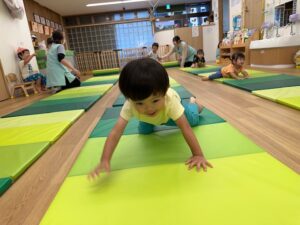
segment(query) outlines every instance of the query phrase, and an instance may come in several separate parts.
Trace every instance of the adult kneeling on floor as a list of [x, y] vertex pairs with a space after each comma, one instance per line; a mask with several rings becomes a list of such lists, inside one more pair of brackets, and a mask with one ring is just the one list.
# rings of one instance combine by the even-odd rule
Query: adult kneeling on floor
[[62, 32], [58, 31], [54, 31], [52, 34], [53, 43], [50, 48], [47, 55], [47, 88], [54, 87], [59, 87], [62, 89], [77, 87], [81, 84], [79, 76], [80, 76], [80, 72], [76, 69], [73, 66], [69, 61], [65, 59], [65, 50], [63, 45], [64, 39]]

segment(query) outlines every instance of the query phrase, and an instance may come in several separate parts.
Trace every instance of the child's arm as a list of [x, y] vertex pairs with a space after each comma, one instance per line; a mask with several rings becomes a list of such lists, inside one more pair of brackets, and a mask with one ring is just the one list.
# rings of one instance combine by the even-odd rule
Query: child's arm
[[99, 176], [100, 172], [106, 171], [108, 173], [110, 170], [110, 161], [113, 153], [121, 137], [128, 122], [129, 121], [127, 121], [121, 117], [120, 116], [117, 122], [110, 133], [107, 139], [106, 140], [101, 158], [99, 164], [88, 174], [89, 178], [94, 178], [98, 176]]
[[59, 62], [62, 64], [72, 71], [74, 74], [75, 72], [75, 74], [78, 78], [80, 75], [80, 71], [74, 68], [71, 63], [67, 60], [65, 59], [63, 59]]
[[177, 126], [180, 128], [183, 135], [192, 152], [192, 157], [186, 161], [186, 165], [188, 165], [188, 168], [191, 169], [194, 167], [196, 167], [198, 171], [199, 171], [202, 167], [205, 172], [207, 170], [207, 166], [212, 168], [212, 166], [205, 158], [198, 142], [198, 141], [195, 136], [192, 129], [189, 124], [184, 114], [176, 121]]
[[24, 66], [30, 62], [32, 58], [36, 56], [36, 54], [34, 53], [28, 56], [28, 57], [24, 59]]
[[241, 73], [242, 73], [244, 78], [249, 78], [250, 77], [247, 71], [246, 70], [242, 70]]
[[231, 78], [239, 80], [244, 79], [238, 76], [234, 73], [231, 72], [230, 75]]

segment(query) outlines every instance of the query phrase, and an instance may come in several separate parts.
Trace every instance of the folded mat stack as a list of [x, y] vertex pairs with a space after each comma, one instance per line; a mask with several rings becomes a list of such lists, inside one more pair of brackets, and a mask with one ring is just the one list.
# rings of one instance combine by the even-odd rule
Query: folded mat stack
[[131, 122], [131, 132], [125, 129], [125, 134], [120, 140], [111, 162], [111, 168], [112, 172], [108, 175], [102, 174], [97, 181], [92, 182], [87, 180], [87, 175], [96, 165], [99, 161], [108, 132], [102, 132], [105, 128], [104, 121], [114, 120], [116, 122], [120, 108], [115, 107], [107, 110], [101, 119], [82, 150], [78, 158], [43, 219], [40, 225], [52, 225], [56, 224], [75, 225], [88, 224], [103, 224], [107, 225], [132, 224], [150, 225], [155, 224], [171, 225], [176, 224], [189, 224], [196, 225], [203, 223], [210, 225], [220, 224], [275, 225], [287, 224], [300, 225], [300, 216], [298, 209], [300, 205], [300, 179], [298, 175], [274, 159], [225, 121], [207, 109], [201, 114], [203, 123], [193, 129], [199, 141], [206, 156], [215, 168], [211, 169], [206, 173], [190, 171], [184, 166], [184, 161], [192, 155], [179, 129], [161, 130], [149, 135], [137, 135], [137, 122]]
[[47, 150], [50, 145], [54, 142], [81, 116], [84, 111], [82, 110], [75, 110], [71, 111], [59, 112], [44, 114], [31, 115], [8, 118], [0, 118], [0, 195], [5, 192], [6, 189], [41, 155]]

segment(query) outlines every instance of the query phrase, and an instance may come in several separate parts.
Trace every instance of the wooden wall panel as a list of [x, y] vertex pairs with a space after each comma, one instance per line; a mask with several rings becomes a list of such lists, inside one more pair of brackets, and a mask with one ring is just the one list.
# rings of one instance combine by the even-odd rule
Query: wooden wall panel
[[300, 46], [293, 46], [295, 47], [279, 48], [260, 49], [250, 50], [250, 52], [251, 64], [264, 65], [269, 65], [288, 64], [294, 64], [293, 59], [293, 58], [295, 54], [300, 48]]
[[[24, 0], [24, 4], [27, 17], [29, 23], [30, 31], [31, 29], [31, 21], [34, 21], [34, 14], [36, 14], [52, 21], [58, 24], [63, 25], [61, 16], [57, 13], [43, 6], [32, 0]], [[46, 40], [52, 34], [48, 35], [42, 34], [36, 32], [32, 32], [31, 30], [31, 33], [37, 36], [39, 42], [43, 40]]]
[[203, 41], [202, 28], [200, 25], [198, 28], [199, 32], [199, 36], [197, 37], [192, 37], [192, 28], [190, 27], [176, 28], [174, 31], [175, 35], [178, 35], [181, 39], [182, 40], [186, 42], [197, 50], [198, 49], [203, 49]]

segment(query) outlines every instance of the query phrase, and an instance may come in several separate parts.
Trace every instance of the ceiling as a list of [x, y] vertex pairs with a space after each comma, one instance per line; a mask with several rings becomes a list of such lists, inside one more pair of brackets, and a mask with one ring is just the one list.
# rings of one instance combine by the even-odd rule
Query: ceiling
[[122, 4], [109, 5], [105, 6], [90, 7], [86, 7], [87, 4], [94, 3], [99, 3], [117, 1], [121, 0], [50, 0], [33, 0], [36, 2], [43, 6], [44, 6], [63, 16], [74, 15], [84, 14], [97, 13], [109, 12], [118, 11], [122, 11], [124, 7], [127, 10], [137, 9], [144, 8], [148, 8], [155, 4], [158, 1], [159, 1], [158, 5], [163, 6], [167, 4], [175, 5], [176, 4], [193, 3], [197, 3], [206, 1], [208, 0], [149, 0], [144, 2], [138, 2]]

